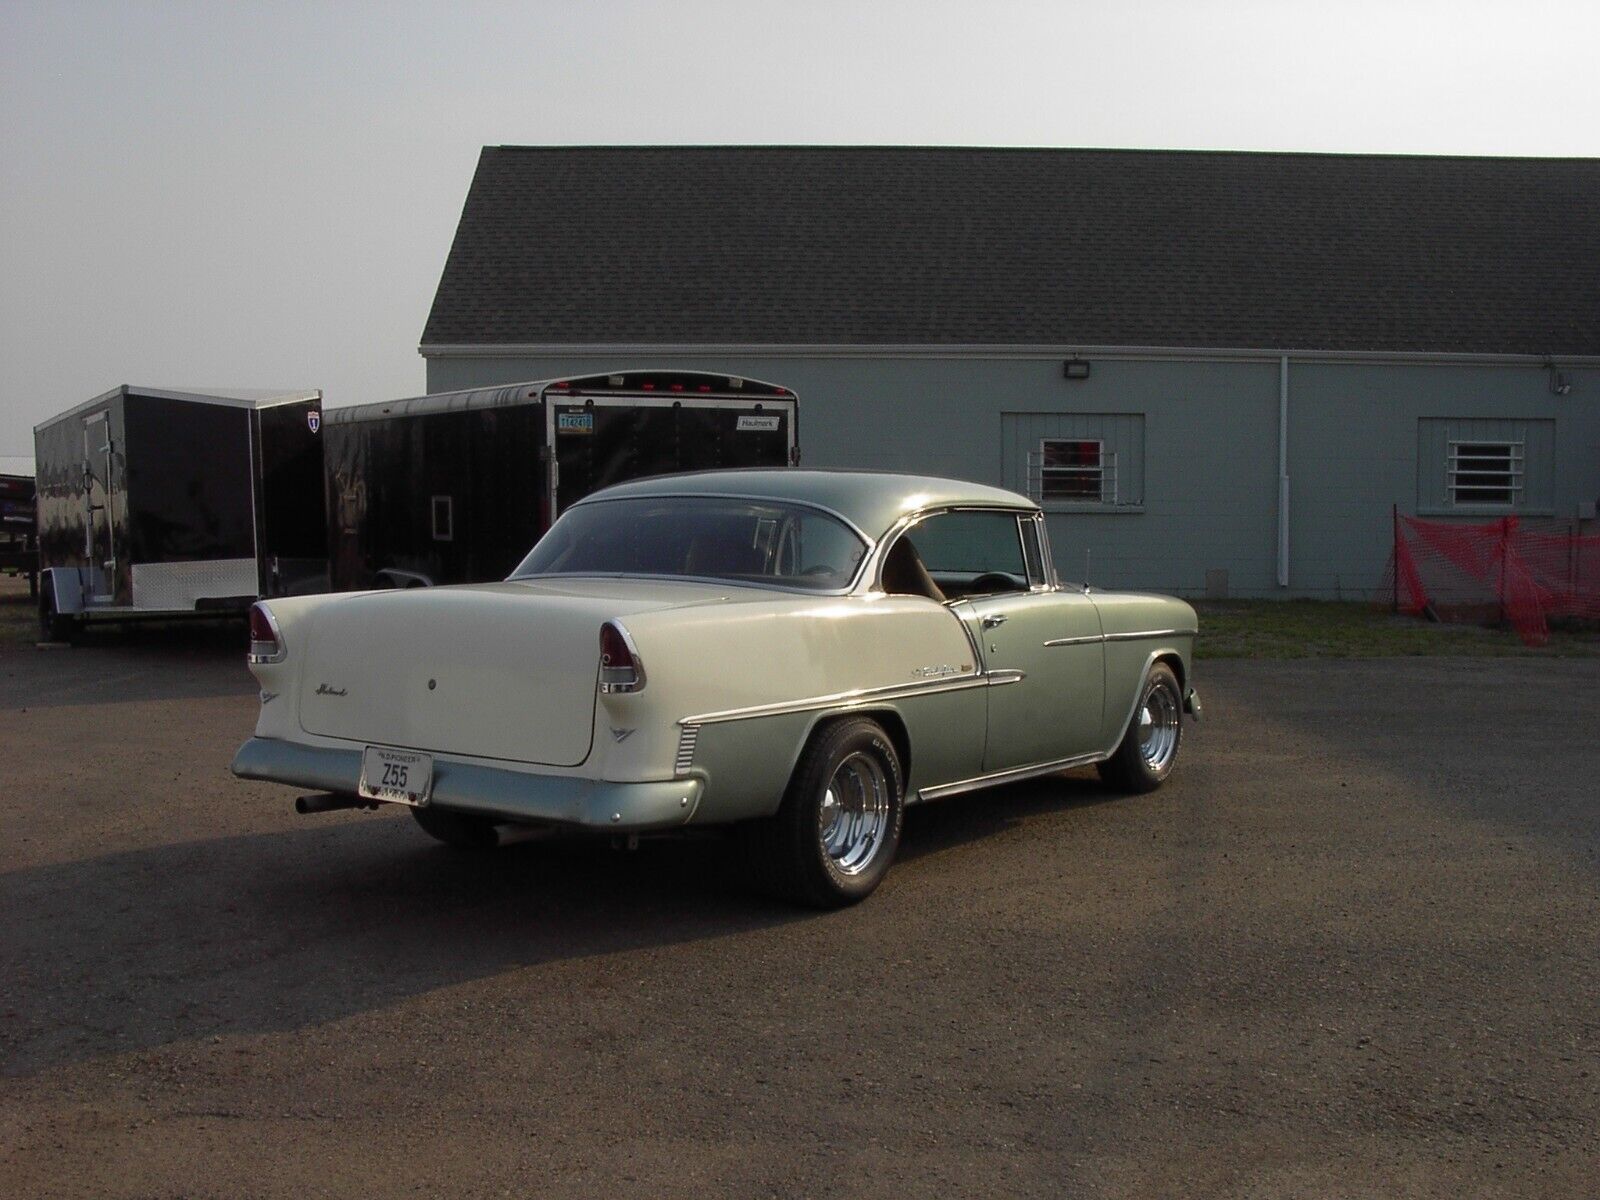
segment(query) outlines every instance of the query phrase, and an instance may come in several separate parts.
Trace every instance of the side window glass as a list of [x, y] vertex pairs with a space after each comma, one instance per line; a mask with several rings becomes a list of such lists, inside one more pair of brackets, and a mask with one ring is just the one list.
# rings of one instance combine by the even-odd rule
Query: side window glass
[[909, 529], [891, 551], [884, 570], [884, 590], [928, 595], [942, 599], [1028, 590], [1029, 570], [1015, 512], [957, 511], [932, 516]]

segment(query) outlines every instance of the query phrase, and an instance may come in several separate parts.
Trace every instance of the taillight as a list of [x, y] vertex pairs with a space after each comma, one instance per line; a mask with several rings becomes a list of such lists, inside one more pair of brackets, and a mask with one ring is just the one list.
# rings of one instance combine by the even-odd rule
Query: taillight
[[599, 686], [602, 694], [632, 693], [640, 691], [646, 685], [644, 668], [628, 634], [622, 626], [615, 622], [606, 622], [600, 629], [600, 651]]
[[273, 663], [282, 661], [286, 653], [283, 641], [276, 624], [268, 609], [262, 603], [255, 603], [249, 611], [250, 647], [248, 657], [249, 663]]

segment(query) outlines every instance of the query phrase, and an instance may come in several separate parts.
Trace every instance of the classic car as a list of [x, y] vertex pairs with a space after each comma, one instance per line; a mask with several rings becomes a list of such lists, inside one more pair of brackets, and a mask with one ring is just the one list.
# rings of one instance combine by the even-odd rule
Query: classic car
[[319, 790], [296, 803], [301, 811], [401, 803], [428, 834], [454, 847], [493, 847], [505, 825], [567, 826], [625, 835], [708, 826], [730, 826], [767, 886], [799, 902], [831, 907], [861, 900], [879, 883], [898, 849], [904, 806], [1094, 763], [1116, 789], [1150, 791], [1173, 771], [1187, 715], [1200, 715], [1190, 676], [1196, 613], [1174, 597], [1094, 590], [1057, 579], [1040, 506], [1013, 492], [941, 478], [866, 472], [778, 469], [707, 472], [634, 481], [599, 491], [568, 508], [504, 583], [271, 599], [253, 607], [249, 664], [261, 686], [259, 723], [232, 763], [235, 775]]

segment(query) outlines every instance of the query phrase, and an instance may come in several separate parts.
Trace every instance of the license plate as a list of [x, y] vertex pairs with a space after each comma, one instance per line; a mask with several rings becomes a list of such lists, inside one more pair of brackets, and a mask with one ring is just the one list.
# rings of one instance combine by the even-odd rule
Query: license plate
[[421, 807], [428, 804], [431, 790], [433, 764], [431, 755], [419, 752], [368, 746], [364, 752], [358, 791], [360, 797]]

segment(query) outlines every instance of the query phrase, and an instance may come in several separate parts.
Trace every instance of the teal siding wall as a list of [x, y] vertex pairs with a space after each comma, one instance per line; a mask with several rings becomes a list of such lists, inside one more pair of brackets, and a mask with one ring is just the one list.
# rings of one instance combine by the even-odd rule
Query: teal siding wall
[[[1569, 371], [1573, 393], [1557, 398], [1539, 367], [1292, 363], [1290, 373], [1290, 587], [1276, 585], [1279, 362], [1275, 360], [1093, 360], [1089, 380], [1065, 380], [1059, 358], [817, 358], [680, 354], [669, 364], [769, 380], [793, 388], [800, 397], [800, 439], [805, 465], [924, 471], [1026, 489], [1026, 450], [1042, 436], [1102, 436], [1119, 453], [1119, 469], [1140, 500], [1112, 511], [1051, 511], [1048, 522], [1057, 564], [1065, 576], [1107, 585], [1200, 594], [1209, 571], [1226, 571], [1232, 594], [1365, 597], [1377, 586], [1389, 551], [1391, 504], [1414, 513], [1426, 464], [1418, 444], [1422, 419], [1551, 421], [1547, 511], [1562, 519], [1576, 516], [1578, 502], [1600, 496], [1600, 369]], [[660, 355], [640, 359], [475, 357], [429, 359], [428, 389], [436, 391], [669, 362]]]
[[[1354, 364], [1292, 364], [1290, 370], [1291, 592], [1350, 598], [1369, 594], [1386, 564], [1392, 532], [1391, 505], [1404, 513], [1439, 518], [1451, 515], [1441, 502], [1443, 464], [1432, 456], [1444, 448], [1424, 421], [1438, 420], [1465, 429], [1461, 422], [1546, 422], [1549, 441], [1529, 431], [1529, 470], [1541, 474], [1539, 504], [1528, 506], [1528, 518], [1558, 520], [1570, 525], [1582, 503], [1600, 497], [1600, 370], [1568, 371], [1574, 387], [1565, 398], [1551, 393], [1547, 371], [1534, 366]], [[1482, 510], [1467, 510], [1458, 519], [1483, 521]], [[1585, 530], [1600, 530], [1591, 520]]]

